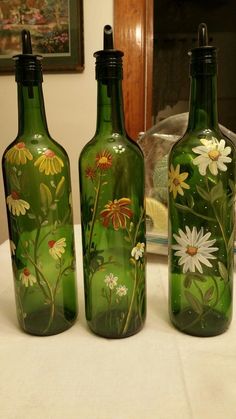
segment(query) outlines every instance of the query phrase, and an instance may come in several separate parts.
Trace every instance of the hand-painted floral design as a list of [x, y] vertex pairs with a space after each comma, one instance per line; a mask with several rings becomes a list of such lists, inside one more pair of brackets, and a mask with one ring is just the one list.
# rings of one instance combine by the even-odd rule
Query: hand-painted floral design
[[60, 259], [61, 258], [63, 253], [65, 253], [66, 241], [66, 239], [65, 238], [61, 238], [56, 241], [52, 240], [51, 240], [48, 242], [49, 250], [50, 255], [56, 260]]
[[172, 163], [169, 172], [169, 178], [168, 183], [169, 189], [173, 194], [174, 199], [176, 198], [177, 194], [179, 194], [183, 197], [184, 193], [183, 189], [190, 189], [190, 187], [187, 183], [183, 182], [188, 178], [189, 173], [185, 172], [180, 173], [180, 166], [178, 163], [175, 169]]
[[119, 285], [116, 289], [116, 294], [120, 297], [122, 297], [126, 295], [128, 291], [128, 288], [124, 285]]
[[216, 259], [216, 256], [212, 255], [212, 253], [217, 251], [219, 247], [211, 247], [216, 243], [216, 239], [209, 240], [212, 232], [207, 232], [205, 235], [202, 227], [199, 232], [198, 232], [195, 226], [193, 227], [192, 232], [187, 225], [185, 233], [181, 229], [177, 230], [179, 235], [173, 234], [173, 236], [178, 244], [172, 246], [173, 250], [176, 250], [175, 255], [176, 256], [180, 257], [178, 264], [183, 266], [183, 273], [186, 273], [188, 271], [193, 272], [197, 269], [200, 273], [204, 273], [203, 272], [202, 264], [208, 267], [212, 267], [212, 265], [209, 261], [209, 259]]
[[20, 279], [25, 287], [28, 288], [29, 286], [33, 286], [37, 281], [35, 277], [35, 276], [32, 275], [28, 268], [24, 268], [20, 275]]
[[110, 290], [113, 290], [116, 286], [117, 284], [118, 278], [116, 275], [115, 277], [113, 273], [108, 274], [110, 275], [106, 275], [104, 281], [107, 286]]
[[88, 166], [85, 171], [85, 176], [90, 179], [93, 180], [96, 178], [96, 172], [94, 168], [90, 166]]
[[[93, 161], [90, 157], [84, 161], [85, 165], [80, 166], [83, 189], [82, 200], [84, 252], [85, 291], [86, 299], [86, 316], [92, 324], [96, 316], [96, 306], [103, 305], [106, 299], [107, 305], [101, 310], [102, 326], [106, 330], [104, 335], [116, 337], [127, 336], [136, 328], [138, 323], [143, 324], [144, 318], [142, 305], [145, 306], [145, 288], [144, 284], [145, 272], [144, 266], [145, 262], [144, 258], [145, 246], [144, 239], [145, 211], [142, 204], [138, 204], [139, 198], [141, 198], [139, 188], [137, 187], [138, 194], [137, 201], [123, 196], [121, 192], [119, 195], [112, 192], [114, 182], [114, 192], [117, 184], [117, 191], [124, 189], [119, 187], [119, 179], [112, 175], [111, 169], [125, 149], [122, 145], [111, 149], [99, 149]], [[98, 296], [96, 303], [92, 293], [101, 286], [100, 296], [105, 300], [101, 301]], [[106, 271], [105, 277], [101, 278], [101, 272]], [[109, 270], [108, 266], [114, 267], [114, 271]], [[129, 191], [133, 196], [133, 190]], [[122, 283], [119, 277], [123, 279]]]
[[138, 260], [143, 257], [145, 249], [145, 243], [142, 243], [138, 242], [134, 248], [133, 248], [131, 252], [131, 256], [136, 260]]
[[11, 240], [10, 241], [10, 250], [12, 255], [14, 256], [15, 255], [16, 247], [15, 243]]
[[231, 152], [231, 147], [225, 147], [225, 140], [221, 139], [219, 142], [214, 136], [211, 140], [201, 139], [200, 141], [202, 145], [193, 148], [192, 151], [197, 154], [200, 154], [193, 160], [193, 164], [198, 166], [200, 174], [204, 176], [208, 167], [212, 174], [216, 176], [219, 170], [222, 171], [226, 171], [227, 167], [225, 163], [229, 163], [233, 160], [229, 157], [228, 157]]
[[127, 206], [131, 205], [131, 200], [128, 198], [123, 198], [119, 199], [115, 199], [114, 201], [110, 201], [105, 205], [105, 209], [100, 212], [101, 217], [103, 217], [103, 225], [107, 228], [111, 221], [112, 224], [114, 229], [115, 230], [119, 230], [120, 228], [125, 229], [126, 227], [126, 220], [131, 218], [133, 214], [133, 213], [131, 209]]
[[43, 152], [41, 156], [35, 161], [34, 166], [39, 167], [39, 170], [42, 174], [44, 171], [45, 175], [52, 175], [60, 173], [62, 169], [64, 166], [62, 159], [55, 154], [53, 150], [47, 149], [47, 150]]
[[111, 153], [107, 150], [104, 150], [96, 155], [96, 164], [97, 168], [98, 168], [104, 171], [105, 170], [109, 169], [112, 165], [112, 157]]
[[20, 165], [21, 164], [23, 165], [27, 163], [27, 160], [32, 160], [33, 158], [32, 154], [31, 153], [27, 147], [26, 147], [24, 142], [20, 142], [18, 143], [9, 149], [5, 155], [6, 161], [11, 163], [12, 164]]
[[27, 211], [30, 207], [30, 204], [24, 200], [20, 198], [19, 194], [15, 191], [12, 191], [10, 195], [6, 198], [6, 200], [9, 210], [12, 214], [18, 216], [27, 214], [26, 213], [26, 209]]

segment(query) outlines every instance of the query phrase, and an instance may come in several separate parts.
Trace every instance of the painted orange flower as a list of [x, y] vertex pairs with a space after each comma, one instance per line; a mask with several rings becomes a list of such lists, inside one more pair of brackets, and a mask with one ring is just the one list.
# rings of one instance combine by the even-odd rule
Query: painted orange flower
[[131, 218], [133, 214], [132, 210], [127, 206], [131, 204], [131, 200], [128, 198], [123, 198], [119, 199], [115, 199], [114, 201], [108, 201], [108, 204], [105, 205], [105, 209], [101, 211], [100, 215], [103, 217], [103, 225], [107, 228], [110, 222], [111, 222], [114, 228], [114, 230], [119, 230], [119, 228], [126, 228], [126, 220]]
[[41, 156], [35, 161], [34, 166], [39, 167], [39, 171], [42, 173], [43, 171], [47, 175], [53, 175], [61, 172], [61, 170], [64, 166], [64, 164], [61, 158], [56, 155], [52, 150], [48, 149], [47, 150], [43, 152]]
[[85, 169], [85, 175], [86, 177], [92, 179], [90, 180], [94, 180], [96, 176], [96, 174], [95, 169], [89, 166]]
[[98, 168], [102, 170], [106, 170], [110, 168], [112, 165], [112, 156], [107, 149], [97, 154], [96, 159], [96, 164]]
[[24, 142], [19, 142], [14, 146], [10, 148], [7, 152], [5, 156], [6, 160], [12, 164], [14, 164], [18, 165], [22, 164], [22, 165], [27, 163], [27, 160], [31, 160], [34, 158], [33, 157], [28, 148], [26, 147]]

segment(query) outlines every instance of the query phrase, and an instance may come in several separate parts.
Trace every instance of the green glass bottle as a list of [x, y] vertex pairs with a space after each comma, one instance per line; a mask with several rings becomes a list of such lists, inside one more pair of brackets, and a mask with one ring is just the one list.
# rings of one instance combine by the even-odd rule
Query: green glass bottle
[[217, 75], [216, 48], [207, 45], [207, 28], [205, 24], [199, 24], [199, 46], [190, 52], [190, 64], [191, 86], [189, 119], [187, 130], [183, 138], [176, 142], [171, 151], [169, 158], [169, 237], [170, 242], [169, 257], [169, 301], [170, 317], [173, 323], [180, 331], [197, 336], [213, 336], [223, 333], [229, 326], [232, 316], [232, 301], [234, 222], [235, 172], [235, 148], [231, 140], [223, 136], [219, 128], [217, 116]]
[[18, 89], [18, 134], [15, 140], [9, 145], [4, 153], [2, 161], [8, 220], [18, 320], [20, 325], [25, 332], [37, 335], [50, 335], [62, 332], [67, 329], [75, 322], [77, 315], [77, 298], [73, 223], [71, 201], [70, 167], [68, 157], [64, 149], [51, 138], [48, 130], [44, 106], [42, 87], [42, 80], [41, 57], [32, 54], [30, 35], [28, 31], [22, 30], [23, 54], [15, 56], [16, 72], [16, 78]]
[[96, 78], [98, 82], [98, 91], [97, 126], [95, 135], [82, 151], [79, 161], [82, 225], [83, 251], [85, 294], [86, 316], [88, 324], [93, 332], [104, 337], [113, 338], [121, 338], [129, 336], [139, 331], [144, 324], [146, 311], [145, 272], [145, 219], [144, 196], [144, 161], [142, 153], [138, 145], [128, 138], [125, 131], [122, 96], [122, 52], [113, 49], [112, 28], [108, 24], [104, 28], [104, 50], [95, 53], [96, 61]]

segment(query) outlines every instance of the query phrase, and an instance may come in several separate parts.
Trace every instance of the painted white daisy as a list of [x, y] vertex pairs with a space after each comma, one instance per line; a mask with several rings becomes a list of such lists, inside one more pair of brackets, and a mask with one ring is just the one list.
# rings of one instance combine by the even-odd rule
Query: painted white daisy
[[105, 276], [104, 282], [106, 283], [107, 287], [108, 287], [112, 290], [116, 287], [118, 279], [118, 277], [114, 276], [113, 273], [109, 273], [111, 274]]
[[216, 247], [211, 247], [216, 241], [215, 239], [209, 240], [212, 232], [205, 233], [202, 227], [198, 233], [196, 227], [193, 227], [192, 232], [188, 226], [186, 226], [186, 232], [184, 232], [180, 229], [178, 230], [178, 234], [172, 234], [178, 244], [172, 246], [173, 250], [176, 250], [175, 255], [176, 256], [180, 257], [178, 264], [183, 266], [183, 273], [186, 273], [188, 271], [193, 272], [197, 269], [200, 273], [204, 273], [201, 264], [212, 268], [212, 264], [209, 261], [209, 259], [217, 259], [212, 253], [220, 249]]
[[66, 241], [66, 239], [64, 238], [60, 238], [59, 240], [55, 241], [56, 240], [51, 240], [48, 242], [49, 250], [50, 255], [56, 260], [61, 258], [63, 253], [65, 253]]
[[116, 294], [120, 297], [122, 297], [126, 295], [128, 291], [128, 288], [124, 285], [119, 285], [116, 289]]
[[219, 141], [213, 136], [211, 140], [201, 139], [200, 141], [202, 145], [193, 148], [192, 151], [197, 154], [200, 154], [193, 160], [193, 164], [199, 166], [199, 171], [202, 176], [206, 175], [207, 166], [210, 171], [213, 175], [218, 175], [218, 170], [222, 171], [226, 171], [227, 167], [224, 163], [229, 163], [233, 160], [228, 156], [231, 152], [231, 147], [225, 147], [225, 140], [222, 139]]
[[25, 269], [21, 272], [20, 277], [19, 277], [25, 287], [33, 286], [37, 281], [35, 277], [35, 276], [32, 275], [28, 268], [23, 268]]
[[25, 215], [27, 210], [30, 208], [30, 204], [24, 200], [20, 198], [19, 194], [15, 191], [12, 191], [10, 195], [8, 196], [7, 196], [6, 200], [8, 207], [9, 211], [14, 215], [18, 216], [23, 215]]
[[143, 257], [144, 252], [145, 248], [145, 243], [142, 243], [138, 242], [134, 248], [133, 248], [131, 252], [131, 256], [135, 258], [135, 260], [139, 260], [138, 259]]

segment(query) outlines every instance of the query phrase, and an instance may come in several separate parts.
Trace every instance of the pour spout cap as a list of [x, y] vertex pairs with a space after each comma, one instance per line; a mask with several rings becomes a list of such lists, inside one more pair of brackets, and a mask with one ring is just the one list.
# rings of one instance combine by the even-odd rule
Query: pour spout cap
[[22, 53], [12, 57], [15, 61], [16, 77], [16, 82], [22, 82], [26, 84], [32, 84], [43, 81], [41, 61], [43, 56], [33, 54], [32, 50], [31, 35], [29, 30], [23, 29], [21, 33]]
[[28, 30], [23, 29], [21, 33], [22, 43], [22, 54], [32, 54], [32, 49], [31, 38], [30, 31]]
[[198, 45], [199, 47], [203, 47], [208, 46], [208, 34], [207, 25], [204, 23], [200, 23], [198, 29]]
[[106, 25], [105, 24], [104, 29], [103, 46], [104, 50], [112, 49], [114, 48], [113, 41], [113, 31], [111, 26], [110, 25]]

